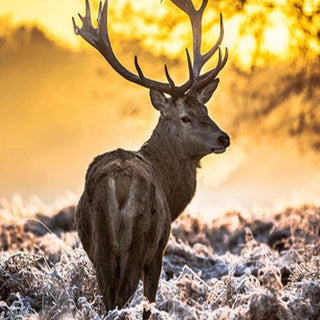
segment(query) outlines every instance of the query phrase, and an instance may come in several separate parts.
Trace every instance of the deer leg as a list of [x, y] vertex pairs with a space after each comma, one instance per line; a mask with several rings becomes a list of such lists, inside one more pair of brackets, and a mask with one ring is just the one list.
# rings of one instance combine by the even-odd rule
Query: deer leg
[[137, 272], [137, 270], [141, 270], [143, 268], [141, 266], [136, 269], [134, 263], [131, 263], [127, 269], [125, 270], [126, 274], [125, 278], [123, 279], [122, 280], [121, 284], [117, 293], [117, 304], [119, 308], [122, 308], [128, 301], [135, 292], [138, 286], [141, 275], [141, 273]]
[[[162, 267], [163, 250], [159, 250], [153, 262], [149, 265], [144, 267], [144, 295], [149, 301], [150, 302], [154, 302], [156, 297], [156, 293], [158, 285]], [[143, 320], [146, 320], [150, 318], [151, 312], [147, 310], [144, 309], [143, 314]]]
[[[117, 289], [116, 298], [117, 305], [120, 309], [124, 306], [135, 292], [137, 288], [143, 272], [143, 254], [140, 243], [137, 240], [130, 248], [130, 252], [122, 255], [119, 261], [119, 284]], [[133, 234], [133, 239], [137, 238]]]
[[103, 301], [105, 305], [107, 311], [114, 309], [116, 306], [116, 299], [115, 295], [116, 287], [116, 268], [113, 263], [103, 262], [101, 262], [95, 265], [95, 266], [97, 277], [99, 288], [101, 293], [103, 297]]
[[100, 290], [103, 296], [103, 300], [107, 310], [111, 310], [117, 307], [121, 309], [135, 292], [142, 274], [143, 267], [141, 263], [142, 259], [137, 259], [136, 256], [126, 257], [120, 257], [115, 254], [108, 256], [108, 260], [106, 262], [97, 264], [95, 267], [97, 271], [97, 277]]

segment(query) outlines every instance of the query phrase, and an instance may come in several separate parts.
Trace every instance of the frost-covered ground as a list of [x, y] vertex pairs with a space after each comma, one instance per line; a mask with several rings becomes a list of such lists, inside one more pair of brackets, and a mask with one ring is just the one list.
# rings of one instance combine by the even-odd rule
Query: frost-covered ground
[[151, 305], [142, 299], [142, 285], [140, 284], [137, 291], [127, 304], [126, 309], [110, 311], [106, 316], [96, 283], [94, 270], [86, 255], [80, 246], [78, 237], [72, 226], [74, 207], [65, 208], [52, 217], [38, 215], [37, 220], [24, 220], [16, 224], [0, 225], [0, 319], [141, 319], [143, 306], [149, 306], [152, 311], [151, 319], [268, 319], [320, 319], [320, 208], [308, 206], [295, 209], [290, 209], [263, 220], [247, 220], [238, 212], [228, 213], [210, 224], [206, 224], [185, 214], [173, 224], [172, 233], [166, 252], [156, 303]]

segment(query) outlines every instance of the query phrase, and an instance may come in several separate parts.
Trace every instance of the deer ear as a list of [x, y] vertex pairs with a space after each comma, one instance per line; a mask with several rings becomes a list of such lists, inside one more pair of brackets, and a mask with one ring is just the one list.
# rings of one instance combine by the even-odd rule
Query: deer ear
[[165, 113], [168, 107], [168, 100], [163, 93], [155, 89], [150, 89], [150, 96], [152, 104], [155, 108], [163, 114]]
[[200, 91], [198, 95], [198, 99], [200, 103], [205, 104], [209, 101], [217, 87], [219, 83], [219, 79], [218, 78], [214, 80], [214, 81], [210, 83]]

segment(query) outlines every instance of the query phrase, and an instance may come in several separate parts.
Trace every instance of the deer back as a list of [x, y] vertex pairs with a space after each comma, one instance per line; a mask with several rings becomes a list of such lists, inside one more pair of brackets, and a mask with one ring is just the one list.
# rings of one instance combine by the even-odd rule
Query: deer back
[[89, 257], [93, 262], [100, 258], [99, 253], [103, 243], [108, 246], [110, 250], [124, 252], [130, 248], [139, 247], [134, 250], [141, 253], [139, 257], [145, 263], [152, 258], [160, 242], [169, 236], [171, 220], [168, 205], [162, 187], [155, 178], [153, 169], [149, 160], [137, 152], [128, 151], [120, 149], [97, 156], [87, 169], [85, 189], [79, 203], [76, 218], [78, 231], [86, 251], [90, 252]]

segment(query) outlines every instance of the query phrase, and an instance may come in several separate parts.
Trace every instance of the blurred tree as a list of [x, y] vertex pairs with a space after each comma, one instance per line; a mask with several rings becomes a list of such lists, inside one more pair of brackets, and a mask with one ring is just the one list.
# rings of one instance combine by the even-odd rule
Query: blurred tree
[[[237, 104], [243, 105], [235, 119], [235, 123], [250, 121], [254, 124], [260, 123], [261, 130], [280, 130], [297, 139], [300, 145], [320, 151], [320, 1], [295, 0], [280, 3], [276, 1], [260, 2], [252, 7], [254, 1], [246, 1], [242, 7], [237, 7], [246, 17], [240, 26], [240, 36], [250, 35], [254, 37], [256, 45], [249, 69], [244, 72], [242, 66], [237, 64], [232, 65], [240, 78], [244, 81], [244, 85], [235, 85], [232, 93]], [[268, 16], [274, 10], [281, 10], [286, 18], [286, 22], [290, 37], [288, 54], [285, 61], [276, 55], [266, 54], [263, 44], [265, 28], [268, 24]]]

